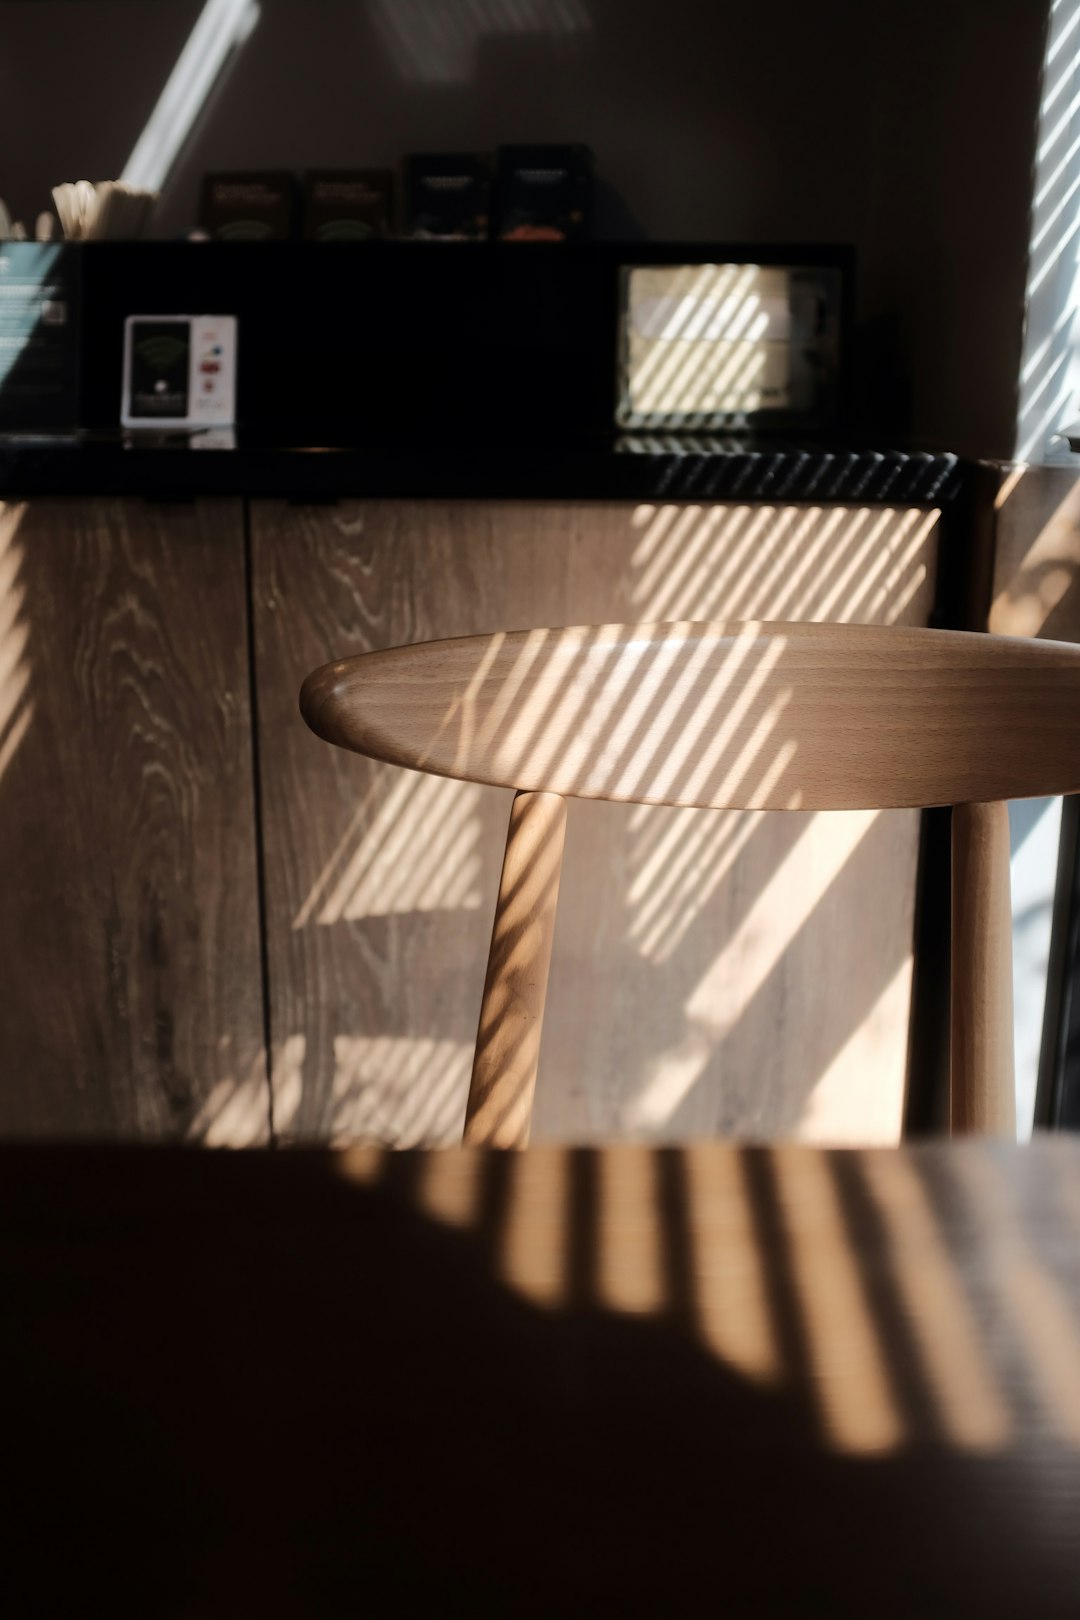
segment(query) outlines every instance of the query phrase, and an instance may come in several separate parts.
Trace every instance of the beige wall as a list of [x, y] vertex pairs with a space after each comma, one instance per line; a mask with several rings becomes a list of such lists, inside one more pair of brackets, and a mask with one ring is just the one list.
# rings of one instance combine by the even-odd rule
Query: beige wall
[[[856, 381], [856, 419], [861, 433], [912, 434], [973, 456], [1012, 454], [1039, 78], [1047, 0], [778, 0], [757, 7], [702, 0], [310, 0], [260, 0], [260, 21], [197, 125], [165, 193], [158, 224], [163, 235], [184, 231], [194, 220], [199, 176], [206, 168], [394, 165], [406, 150], [486, 148], [508, 140], [586, 140], [594, 146], [601, 174], [626, 202], [605, 212], [609, 235], [636, 225], [651, 238], [848, 241], [857, 247], [861, 354]], [[111, 177], [122, 168], [201, 6], [189, 0], [0, 0], [0, 194], [31, 219], [59, 179]]]

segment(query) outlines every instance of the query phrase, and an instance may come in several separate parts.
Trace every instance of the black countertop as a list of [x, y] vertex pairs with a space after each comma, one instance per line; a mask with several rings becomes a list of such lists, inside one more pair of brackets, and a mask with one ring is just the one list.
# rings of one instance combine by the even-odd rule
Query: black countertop
[[0, 437], [0, 497], [122, 495], [169, 500], [228, 495], [326, 502], [348, 497], [588, 500], [710, 500], [936, 504], [951, 498], [962, 484], [962, 465], [952, 453], [693, 437], [629, 437], [579, 445], [446, 442], [363, 446], [316, 440], [311, 432], [274, 441], [218, 430], [213, 433], [139, 438], [101, 435]]

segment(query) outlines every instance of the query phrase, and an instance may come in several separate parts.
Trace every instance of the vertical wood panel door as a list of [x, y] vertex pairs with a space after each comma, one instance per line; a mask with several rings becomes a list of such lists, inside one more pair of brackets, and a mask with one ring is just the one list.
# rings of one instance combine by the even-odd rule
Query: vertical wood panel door
[[[925, 624], [935, 584], [938, 513], [919, 509], [582, 504], [353, 502], [323, 509], [253, 503], [252, 548], [275, 1124], [285, 1140], [454, 1141], [462, 1127], [510, 794], [380, 766], [317, 741], [300, 721], [296, 697], [304, 674], [332, 657], [429, 638], [573, 623], [750, 617]], [[674, 810], [571, 802], [532, 1139], [683, 1138], [721, 1134], [845, 1141], [895, 1141], [903, 1113], [919, 815], [908, 811], [825, 816]]]
[[0, 1135], [23, 1137], [182, 1139], [226, 1144], [265, 1140], [268, 1116], [261, 984], [243, 522], [239, 501], [164, 507], [136, 501], [37, 500], [0, 507], [0, 964]]

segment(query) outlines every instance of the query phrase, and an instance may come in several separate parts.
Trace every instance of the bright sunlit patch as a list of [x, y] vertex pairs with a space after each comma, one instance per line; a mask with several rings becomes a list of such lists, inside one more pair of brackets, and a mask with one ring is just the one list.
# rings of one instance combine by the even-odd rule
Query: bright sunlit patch
[[795, 746], [776, 732], [791, 693], [784, 691], [754, 717], [760, 696], [783, 657], [787, 638], [776, 633], [762, 647], [759, 629], [746, 626], [732, 643], [726, 659], [695, 703], [687, 702], [700, 676], [692, 664], [675, 684], [661, 717], [673, 739], [667, 746], [663, 769], [654, 776], [659, 796], [677, 788], [681, 797], [729, 802], [741, 792], [751, 767], [766, 753], [759, 775], [779, 780]]
[[793, 507], [777, 510], [774, 521], [763, 527], [753, 524], [748, 536], [754, 546], [748, 557], [745, 546], [731, 556], [714, 579], [695, 581], [695, 587], [706, 590], [724, 615], [737, 616], [744, 613], [780, 620], [788, 616], [806, 617], [808, 583], [828, 570], [842, 550], [846, 536], [839, 532], [844, 524], [858, 523], [859, 516], [840, 509], [826, 513], [813, 507], [802, 513]]
[[326, 895], [338, 880], [345, 863], [352, 858], [357, 840], [378, 803], [384, 784], [381, 773], [377, 773], [375, 781], [356, 807], [345, 830], [339, 838], [336, 846], [312, 885], [292, 924], [294, 930], [306, 927], [312, 920]]
[[375, 1185], [380, 1181], [385, 1168], [386, 1150], [373, 1145], [355, 1145], [340, 1150], [334, 1161], [339, 1173], [348, 1180], [361, 1185]]
[[288, 1036], [272, 1053], [271, 1080], [274, 1102], [274, 1120], [276, 1133], [288, 1134], [298, 1117], [303, 1097], [303, 1070], [306, 1052], [306, 1035], [298, 1032]]
[[[694, 506], [667, 505], [656, 509], [646, 529], [630, 555], [630, 568], [638, 570], [634, 591], [640, 588], [641, 579], [648, 578], [649, 561], [659, 554], [661, 570], [673, 549], [669, 534], [673, 524], [688, 531], [701, 521], [704, 509]], [[650, 613], [643, 616], [645, 620], [662, 619], [663, 615]], [[742, 510], [751, 510], [744, 506]]]
[[[1057, 14], [1059, 21], [1053, 32], [1047, 51], [1046, 61], [1047, 67], [1051, 67], [1073, 40], [1075, 47], [1075, 37], [1077, 28], [1080, 23], [1080, 11], [1061, 0], [1056, 0], [1051, 11]], [[1070, 49], [1070, 58], [1075, 54], [1075, 49]]]
[[564, 1148], [549, 1148], [515, 1155], [500, 1251], [500, 1270], [504, 1281], [534, 1304], [549, 1309], [560, 1307], [566, 1300], [566, 1269], [569, 1222], [569, 1155]]
[[955, 1264], [918, 1173], [909, 1159], [898, 1153], [884, 1152], [858, 1161], [869, 1195], [879, 1208], [889, 1233], [891, 1261], [906, 1320], [918, 1344], [921, 1360], [938, 1403], [937, 1421], [952, 1445], [979, 1452], [1002, 1450], [1010, 1440], [1012, 1423], [1002, 1390], [986, 1353], [986, 1344], [968, 1300], [961, 1269]]
[[483, 1155], [478, 1152], [463, 1149], [452, 1151], [431, 1151], [421, 1157], [419, 1169], [419, 1183], [416, 1195], [418, 1207], [432, 1218], [444, 1224], [464, 1230], [474, 1225], [478, 1217], [481, 1188], [480, 1171]]
[[631, 559], [636, 571], [630, 594], [640, 619], [651, 622], [682, 618], [729, 621], [745, 618], [897, 622], [928, 581], [928, 550], [941, 513], [935, 509], [720, 506], [711, 507], [665, 507], [654, 510]]
[[750, 265], [721, 265], [638, 267], [629, 272], [626, 334], [627, 354], [626, 410], [634, 417], [725, 414], [791, 405], [791, 279], [788, 270]]
[[[671, 506], [646, 509], [633, 557], [635, 610], [643, 620], [657, 621], [676, 615], [724, 621], [759, 615], [765, 618], [894, 623], [921, 619], [932, 582], [933, 545], [940, 512], [919, 508], [725, 507], [709, 509]], [[750, 853], [761, 816], [755, 812], [695, 812], [636, 806], [629, 823], [628, 935], [642, 957], [677, 968], [679, 953], [692, 929]], [[869, 1140], [881, 1140], [901, 1109], [898, 1058], [906, 1027], [909, 996], [902, 971], [890, 963], [881, 994], [869, 1017], [873, 1034], [861, 1042], [858, 1029], [829, 1068], [808, 1125], [827, 1135], [825, 1095], [845, 1092], [844, 1117], [860, 1121], [869, 1109]], [[745, 986], [741, 964], [725, 955], [700, 1000], [716, 1013], [718, 980], [732, 987], [727, 1017], [687, 1023], [682, 1038], [656, 1056], [629, 1114], [633, 1129], [664, 1129], [710, 1063], [752, 995], [757, 979]], [[760, 774], [760, 792], [770, 791], [798, 761], [783, 740], [783, 713], [778, 709], [742, 761], [723, 759], [736, 778]], [[823, 898], [835, 864], [828, 862], [804, 897], [806, 849], [785, 866], [782, 880], [799, 899], [791, 922], [798, 928]], [[709, 766], [707, 751], [722, 752], [730, 743], [730, 714], [726, 732], [681, 733], [678, 745], [700, 778]], [[777, 924], [765, 918], [754, 936], [767, 944], [774, 925], [780, 929], [775, 969], [789, 945], [784, 919], [793, 909], [781, 888], [775, 892]], [[868, 1044], [888, 1058], [888, 1076], [868, 1092], [862, 1062]], [[814, 836], [828, 840], [830, 816]]]
[[[894, 513], [885, 508], [877, 514], [875, 519], [860, 537], [857, 545], [850, 545], [840, 550], [841, 563], [826, 594], [817, 603], [816, 616], [823, 621], [829, 621], [843, 614], [842, 623], [857, 620], [858, 614], [853, 598], [875, 574], [888, 566], [889, 554], [882, 541]], [[862, 525], [867, 525], [869, 514], [864, 508], [858, 515]]]
[[456, 724], [459, 738], [456, 762], [458, 769], [464, 769], [471, 755], [478, 732], [476, 706], [492, 668], [506, 640], [505, 633], [499, 632], [491, 636], [486, 650], [458, 701], [455, 710], [450, 717]]
[[[908, 953], [869, 1010], [816, 1081], [808, 1097], [795, 1132], [797, 1140], [840, 1145], [847, 1143], [842, 1121], [857, 1120], [857, 1129], [849, 1145], [894, 1145], [900, 1141], [904, 1099], [900, 1088], [880, 1083], [894, 1069], [897, 1031], [904, 1028], [910, 1003], [913, 957]], [[913, 856], [918, 840], [918, 811], [908, 813]]]
[[[808, 573], [813, 578], [815, 557], [832, 561], [835, 541], [844, 540], [851, 525], [861, 522], [862, 512], [840, 507], [834, 508], [810, 506], [759, 507], [751, 533], [755, 543], [749, 560], [734, 552], [724, 558], [715, 582], [727, 604], [725, 614], [737, 616], [744, 601], [746, 616], [775, 620], [787, 616], [788, 600], [794, 602], [794, 617], [799, 617], [806, 605], [800, 590]], [[776, 586], [784, 587], [779, 597], [773, 595]], [[760, 528], [756, 522], [761, 516], [768, 521]]]
[[[754, 1031], [789, 1009], [785, 955], [794, 948], [791, 984], [800, 995], [806, 958], [828, 934], [829, 891], [857, 843], [849, 816], [825, 816], [809, 840], [802, 817], [775, 842], [755, 840], [762, 818], [756, 814], [637, 809], [629, 819], [626, 882], [620, 946], [634, 952], [628, 983], [663, 963], [670, 997], [655, 1038], [635, 1050], [625, 1094], [613, 1100], [621, 1126], [655, 1136], [691, 1120], [705, 1128], [716, 1123], [719, 1093], [756, 1047]], [[782, 617], [869, 617], [889, 623], [926, 598], [937, 513], [908, 509], [671, 505], [635, 508], [625, 588], [632, 597], [627, 619]], [[651, 712], [634, 691], [635, 672], [616, 644], [586, 630], [556, 664], [547, 708], [527, 728], [514, 720], [541, 667], [548, 667], [550, 636], [536, 630], [508, 658], [490, 709], [464, 690], [448, 722], [451, 740], [484, 727], [503, 737], [507, 760], [540, 751], [554, 763], [586, 735], [602, 735], [613, 782], [635, 775], [639, 745], [668, 753], [669, 778], [754, 785], [763, 793], [798, 778], [782, 700], [764, 702], [761, 693], [779, 671], [761, 665], [780, 651], [749, 636], [707, 668], [697, 648], [657, 654], [674, 683]], [[468, 861], [479, 854], [479, 824], [455, 819], [461, 785], [381, 769], [366, 778], [372, 789], [297, 917], [297, 925], [481, 903]], [[472, 1045], [420, 1040], [409, 1058], [405, 1036], [354, 1036], [346, 1026], [337, 1036], [331, 1112], [336, 1140], [362, 1135], [399, 1143], [455, 1140], [464, 1108]], [[782, 1105], [794, 1097], [789, 1126], [816, 1080], [822, 1081], [804, 1124], [809, 1133], [828, 1136], [826, 1098], [839, 1095], [875, 1141], [885, 1134], [879, 1113], [899, 1110], [909, 987], [906, 960], [889, 950], [860, 980], [860, 1005], [814, 1023], [814, 1072], [797, 1079], [784, 1075]], [[889, 1071], [868, 1089], [862, 1069], [879, 1046]], [[759, 1127], [765, 1129], [780, 1092], [769, 1075]], [[598, 702], [582, 698], [582, 674], [598, 672]], [[701, 913], [730, 881], [733, 889], [696, 929]], [[557, 1060], [567, 1061], [566, 1039], [556, 1023]], [[801, 848], [789, 861], [788, 830]], [[700, 1080], [702, 1096], [680, 1110]], [[854, 1029], [869, 1008], [867, 1033]], [[420, 781], [431, 800], [414, 800]]]
[[1038, 637], [1053, 612], [1076, 587], [1076, 537], [1080, 516], [1080, 482], [1071, 486], [1053, 514], [1030, 544], [1019, 566], [1013, 570], [1006, 584], [993, 600], [988, 621], [988, 629], [1015, 635]]
[[[1046, 363], [1053, 355], [1054, 345], [1060, 334], [1072, 321], [1072, 312], [1067, 309], [1059, 314], [1041, 343], [1027, 355], [1021, 370], [1020, 379], [1022, 386], [1042, 375]], [[1026, 464], [1022, 463], [1014, 471], [1010, 478], [1026, 470]], [[999, 496], [995, 504], [1004, 504]]]
[[660, 508], [640, 507], [635, 510], [633, 528], [644, 527], [645, 532], [634, 548], [630, 558], [631, 568], [643, 569], [660, 544], [671, 525], [684, 513], [690, 513], [690, 523], [702, 509], [697, 507], [684, 508], [677, 505], [666, 505]]
[[[1034, 235], [1031, 244], [1032, 254], [1037, 253], [1067, 210], [1071, 213], [1074, 200], [1080, 188], [1080, 176], [1071, 182], [1058, 199], [1046, 218], [1045, 222]], [[1050, 187], [1043, 187], [1040, 194], [1045, 196]]]
[[[597, 641], [595, 632], [584, 628], [573, 646], [566, 637], [562, 638], [570, 650], [563, 663], [563, 677], [545, 712], [538, 715], [530, 730], [519, 724], [507, 726], [496, 756], [496, 767], [510, 775], [526, 759], [535, 774], [550, 768], [558, 757], [582, 746], [584, 727], [592, 738], [603, 738], [606, 750], [612, 753], [624, 744], [620, 732], [632, 730], [641, 713], [641, 700], [635, 702], [632, 689], [638, 679], [639, 669], [632, 645], [623, 650], [614, 640]], [[658, 653], [657, 666], [676, 654], [666, 646]], [[596, 684], [597, 666], [606, 667], [602, 683]]]
[[[857, 520], [837, 537], [848, 544], [838, 546], [831, 566], [822, 569], [813, 583], [813, 600], [810, 616], [817, 621], [833, 620], [843, 623], [898, 623], [930, 579], [927, 561], [932, 537], [941, 517], [938, 509], [883, 509], [875, 518], [865, 509], [856, 514]], [[856, 537], [866, 522], [872, 522], [867, 536], [860, 536], [855, 550]]]
[[22, 505], [0, 504], [0, 780], [14, 758], [31, 722], [33, 704], [29, 701], [30, 667], [28, 656], [29, 626], [25, 617], [25, 590], [20, 579], [24, 550], [15, 538], [26, 507]]
[[[691, 569], [694, 561], [707, 551], [715, 558], [716, 543], [729, 540], [734, 529], [749, 516], [750, 508], [728, 508], [718, 505], [709, 510], [694, 506], [683, 509], [667, 508], [650, 528], [630, 559], [636, 572], [631, 588], [632, 600], [637, 604], [648, 604], [641, 616], [649, 622], [661, 622], [681, 614], [674, 605], [679, 579]], [[691, 603], [690, 613], [706, 617], [701, 603]]]
[[[827, 892], [873, 828], [880, 813], [871, 809], [805, 816], [799, 836], [748, 909], [738, 929], [699, 982], [687, 1005], [688, 1017], [707, 1020], [727, 985], [738, 984], [741, 1000], [750, 1000], [768, 977], [806, 919]], [[791, 904], [796, 868], [805, 865], [798, 887], [800, 905]], [[810, 862], [802, 862], [803, 844], [809, 840]]]
[[215, 1084], [187, 1130], [187, 1140], [208, 1147], [226, 1147], [239, 1148], [263, 1145], [269, 1140], [269, 1102], [265, 1059], [261, 1049], [247, 1066], [244, 1074], [224, 1077]]
[[659, 1240], [657, 1168], [653, 1154], [647, 1147], [627, 1144], [616, 1154], [599, 1155], [600, 1199], [598, 1225], [599, 1255], [599, 1294], [601, 1302], [612, 1310], [635, 1314], [660, 1312], [666, 1299]]
[[[1053, 120], [1046, 120], [1046, 132], [1040, 135], [1040, 142], [1036, 152], [1037, 164], [1042, 165], [1050, 158], [1055, 159], [1055, 171], [1059, 180], [1063, 171], [1058, 157], [1063, 137], [1068, 135], [1075, 115], [1080, 108], [1080, 91], [1073, 95], [1061, 110], [1057, 105], [1065, 89], [1069, 87], [1071, 76], [1068, 71], [1062, 71], [1055, 78], [1048, 93], [1044, 97], [1042, 114], [1053, 113]], [[1041, 182], [1036, 191], [1036, 196], [1043, 194], [1046, 188]], [[1053, 7], [1052, 11], [1062, 11], [1062, 7]]]
[[1043, 460], [1054, 436], [1077, 417], [1080, 386], [1080, 357], [1077, 353], [1075, 317], [1080, 299], [1080, 269], [1077, 252], [1080, 229], [1080, 140], [1076, 135], [1075, 114], [1080, 105], [1080, 52], [1076, 47], [1080, 10], [1077, 0], [1060, 0], [1052, 6], [1042, 81], [1034, 192], [1031, 218], [1023, 360], [1021, 366], [1015, 455], [1019, 461]]
[[644, 957], [659, 963], [670, 958], [750, 841], [764, 812], [743, 811], [689, 812], [658, 807], [636, 807], [631, 824], [631, 884], [626, 897], [631, 912], [627, 931]]
[[473, 1043], [428, 1037], [339, 1035], [334, 1038], [334, 1075], [332, 1085], [330, 1138], [337, 1143], [366, 1138], [397, 1147], [446, 1144], [460, 1139], [472, 1062]]
[[703, 1341], [713, 1354], [748, 1378], [765, 1383], [776, 1382], [782, 1371], [779, 1349], [768, 1305], [762, 1236], [755, 1229], [742, 1160], [737, 1150], [689, 1149], [683, 1154], [688, 1194], [688, 1227], [693, 1239], [692, 1257], [697, 1325]]
[[641, 1088], [625, 1110], [628, 1129], [647, 1135], [659, 1132], [670, 1123], [708, 1066], [721, 1039], [713, 1027], [687, 1020], [684, 1032], [677, 1044], [668, 1047], [645, 1066]]
[[1022, 464], [1013, 468], [1004, 479], [996, 494], [994, 503], [995, 509], [999, 511], [1005, 507], [1029, 470], [1026, 465]]
[[[670, 657], [666, 695], [655, 715], [650, 715], [649, 736], [656, 739], [650, 748], [639, 746], [639, 762], [627, 765], [615, 784], [622, 795], [632, 795], [647, 774], [656, 797], [669, 797], [675, 789], [692, 794], [707, 783], [784, 649], [784, 638], [776, 636], [760, 654], [758, 627], [746, 626], [731, 641], [704, 691], [698, 690], [716, 656], [714, 646], [706, 639], [691, 645], [688, 653]], [[751, 673], [736, 679], [749, 663]], [[708, 745], [699, 747], [703, 734], [708, 735]], [[724, 699], [729, 690], [732, 698], [725, 706]]]
[[[664, 859], [659, 851], [650, 856], [635, 843], [634, 862], [642, 861], [642, 870], [655, 870], [654, 881], [633, 909], [628, 931], [644, 956], [659, 965], [674, 958], [690, 929], [747, 851], [766, 812], [748, 811], [714, 812], [685, 812], [656, 808], [642, 813], [665, 818], [664, 825], [672, 826], [676, 835], [670, 859]], [[779, 777], [787, 763], [782, 751], [774, 759], [769, 769]], [[766, 792], [773, 785], [766, 776], [761, 784]]]
[[1026, 1369], [1044, 1409], [1046, 1422], [1058, 1439], [1080, 1448], [1080, 1330], [1066, 1294], [1024, 1233], [1016, 1216], [1009, 1180], [987, 1154], [970, 1150], [957, 1155], [953, 1165], [958, 1180], [964, 1184], [989, 1257], [988, 1280], [1002, 1304], [1002, 1319], [1014, 1325], [1026, 1363]]
[[775, 867], [731, 936], [707, 968], [685, 1003], [686, 1033], [680, 1044], [659, 1054], [646, 1069], [643, 1085], [627, 1111], [633, 1129], [647, 1131], [662, 1128], [685, 1100], [717, 1050], [737, 1024], [745, 1008], [762, 989], [799, 932], [875, 824], [879, 811], [853, 811], [804, 816], [795, 841]]
[[380, 793], [368, 795], [369, 810], [352, 821], [346, 846], [338, 857], [336, 876], [322, 875], [293, 924], [297, 929], [311, 920], [326, 927], [347, 919], [439, 910], [472, 910], [479, 906], [481, 865], [479, 807], [481, 790], [474, 785], [395, 769], [380, 771]]
[[[679, 340], [697, 302], [712, 296], [721, 300], [730, 294], [737, 298], [750, 279], [745, 266], [740, 284], [736, 282], [737, 266], [686, 265], [674, 268], [651, 269], [639, 268], [632, 273], [630, 296], [628, 365], [637, 397], [666, 388], [677, 370], [686, 362], [687, 354]], [[652, 307], [658, 298], [674, 300], [680, 307], [680, 318], [669, 323], [666, 335], [659, 339], [647, 329]], [[644, 330], [636, 319], [639, 305], [647, 312]]]
[[229, 56], [246, 41], [260, 17], [258, 0], [206, 0], [164, 88], [124, 168], [121, 178], [127, 184], [158, 192], [164, 184]]
[[904, 1425], [887, 1376], [887, 1352], [865, 1296], [856, 1258], [832, 1177], [824, 1158], [818, 1153], [795, 1149], [773, 1151], [778, 1193], [787, 1238], [796, 1297], [805, 1326], [812, 1385], [824, 1434], [840, 1450], [864, 1455], [893, 1452], [905, 1442]]
[[29, 640], [29, 628], [24, 621], [17, 619], [6, 628], [0, 641], [0, 702], [3, 706], [0, 716], [4, 722], [10, 720], [15, 713], [25, 692], [29, 677], [28, 667], [24, 656]]
[[897, 582], [890, 590], [889, 604], [884, 621], [889, 624], [903, 623], [908, 610], [914, 602], [926, 598], [929, 582], [929, 570], [924, 562], [916, 562], [911, 568], [906, 578]]
[[472, 80], [477, 70], [477, 56], [486, 41], [525, 36], [548, 39], [558, 45], [590, 30], [592, 23], [586, 0], [371, 0], [370, 16], [401, 79], [410, 84], [464, 86]]
[[29, 728], [33, 712], [33, 704], [28, 702], [23, 707], [21, 712], [4, 733], [0, 734], [0, 781], [3, 778]]
[[[475, 728], [475, 734], [480, 742], [494, 741], [502, 729], [512, 730], [511, 722], [517, 702], [525, 689], [531, 673], [538, 666], [542, 668], [542, 656], [549, 643], [551, 631], [538, 627], [529, 632], [519, 650], [511, 671], [503, 676], [498, 695], [487, 708], [482, 725]], [[517, 746], [521, 736], [516, 734], [513, 746]]]
[[739, 619], [739, 603], [733, 589], [733, 582], [760, 567], [762, 548], [784, 547], [792, 512], [764, 508], [755, 513], [749, 508], [731, 510], [718, 507], [696, 526], [682, 547], [674, 533], [656, 559], [650, 576], [644, 573], [633, 585], [634, 601], [648, 603], [649, 618]]

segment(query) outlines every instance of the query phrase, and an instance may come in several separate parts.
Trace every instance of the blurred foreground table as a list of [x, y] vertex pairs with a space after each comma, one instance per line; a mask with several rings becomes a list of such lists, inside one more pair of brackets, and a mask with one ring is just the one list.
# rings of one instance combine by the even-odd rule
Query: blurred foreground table
[[1080, 1615], [1080, 1143], [1054, 1138], [1023, 1148], [945, 1143], [866, 1153], [730, 1147], [434, 1153], [0, 1149], [3, 1489], [2, 1610], [11, 1616], [105, 1612], [155, 1617], [229, 1616], [678, 1614], [919, 1616]]

